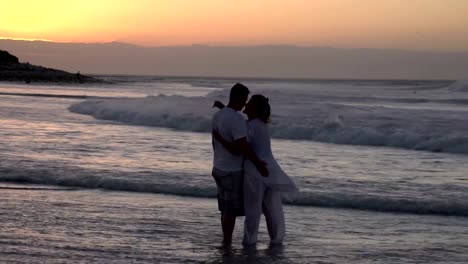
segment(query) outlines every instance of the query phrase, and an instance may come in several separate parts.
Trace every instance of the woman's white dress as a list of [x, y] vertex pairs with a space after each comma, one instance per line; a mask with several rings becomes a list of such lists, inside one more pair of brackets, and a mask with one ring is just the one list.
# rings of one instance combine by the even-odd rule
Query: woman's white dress
[[275, 159], [272, 153], [268, 125], [259, 119], [255, 119], [248, 122], [248, 140], [255, 154], [262, 160], [266, 162], [269, 173], [268, 177], [261, 176], [253, 163], [247, 160], [244, 165], [244, 200], [245, 214], [244, 233], [243, 244], [255, 244], [257, 241], [258, 228], [262, 212], [264, 213], [270, 238], [273, 244], [282, 242], [285, 235], [285, 230], [284, 215], [282, 207], [282, 195], [297, 193], [298, 191], [296, 186], [289, 176], [283, 171]]

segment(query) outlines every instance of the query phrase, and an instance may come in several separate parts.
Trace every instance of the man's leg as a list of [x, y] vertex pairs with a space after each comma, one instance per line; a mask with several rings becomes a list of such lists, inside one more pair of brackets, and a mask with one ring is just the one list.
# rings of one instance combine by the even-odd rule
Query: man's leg
[[223, 243], [227, 244], [231, 244], [232, 240], [233, 231], [235, 226], [236, 218], [236, 216], [232, 214], [228, 213], [223, 213], [221, 217], [221, 222], [223, 234]]
[[231, 244], [233, 232], [235, 225], [237, 215], [243, 215], [243, 196], [242, 192], [243, 184], [243, 177], [242, 172], [224, 173], [214, 170], [213, 175], [217, 184], [218, 190], [218, 207], [221, 212], [221, 225], [223, 233], [223, 242], [226, 244]]

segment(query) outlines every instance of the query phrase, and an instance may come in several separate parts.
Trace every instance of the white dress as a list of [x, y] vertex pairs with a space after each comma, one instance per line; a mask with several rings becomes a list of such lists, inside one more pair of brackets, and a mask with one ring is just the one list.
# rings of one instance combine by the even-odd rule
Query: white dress
[[256, 155], [262, 160], [266, 162], [269, 173], [269, 177], [262, 177], [251, 161], [246, 161], [244, 167], [244, 202], [245, 212], [244, 233], [243, 244], [255, 244], [257, 241], [258, 228], [262, 211], [265, 216], [267, 226], [271, 241], [273, 244], [282, 242], [285, 235], [285, 230], [284, 215], [282, 207], [282, 194], [298, 193], [297, 187], [291, 179], [281, 168], [272, 154], [269, 130], [267, 124], [257, 118], [248, 122], [248, 141]]

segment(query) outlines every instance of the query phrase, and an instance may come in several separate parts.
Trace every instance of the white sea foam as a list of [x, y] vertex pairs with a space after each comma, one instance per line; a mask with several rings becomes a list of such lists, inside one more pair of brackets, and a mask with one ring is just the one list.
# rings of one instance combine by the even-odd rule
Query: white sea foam
[[[341, 208], [366, 210], [371, 211], [396, 212], [418, 214], [452, 215], [459, 216], [468, 216], [468, 205], [464, 200], [450, 199], [441, 200], [433, 199], [419, 199], [401, 198], [375, 194], [371, 195], [364, 193], [346, 193], [319, 191], [302, 191], [294, 200], [284, 201], [287, 203], [293, 205]], [[92, 189], [100, 189], [116, 191], [122, 191], [167, 194], [183, 196], [206, 198], [216, 198], [216, 190], [214, 186], [181, 185], [176, 183], [171, 184], [167, 183], [143, 182], [129, 178], [125, 179], [118, 179], [107, 176], [89, 176], [82, 175], [66, 176], [58, 174], [45, 170], [39, 172], [29, 171], [11, 171], [0, 176], [0, 181], [2, 182], [50, 185], [70, 187], [75, 187], [70, 189], [53, 189], [63, 191], [78, 190], [75, 188]], [[28, 189], [34, 190], [33, 186]]]
[[69, 108], [73, 112], [91, 115], [99, 119], [114, 120], [136, 125], [142, 125], [164, 127], [199, 132], [205, 132], [210, 131], [210, 116], [212, 112], [210, 108], [211, 100], [203, 97], [196, 97], [170, 96], [160, 95], [158, 96], [150, 96], [146, 98], [130, 98], [110, 99], [90, 100], [75, 104]]
[[[269, 97], [272, 109], [271, 137], [289, 139], [310, 140], [330, 143], [394, 147], [410, 149], [468, 154], [468, 132], [467, 111], [458, 109], [442, 110], [414, 107], [415, 104], [429, 102], [428, 98], [380, 98], [362, 95], [358, 97], [325, 90], [309, 91], [300, 86], [286, 90], [280, 85], [265, 87], [260, 86], [254, 93], [262, 93]], [[199, 132], [211, 132], [210, 119], [215, 110], [211, 108], [213, 100], [227, 100], [228, 90], [218, 90], [205, 97], [166, 96], [162, 95], [143, 98], [129, 98], [89, 100], [75, 104], [70, 107], [71, 112], [91, 115], [98, 119], [113, 120], [130, 124], [162, 127]], [[449, 99], [431, 98], [432, 101], [442, 100], [447, 104], [458, 104], [465, 99]], [[381, 104], [390, 100], [397, 101], [396, 105]], [[401, 102], [406, 103], [402, 108]]]

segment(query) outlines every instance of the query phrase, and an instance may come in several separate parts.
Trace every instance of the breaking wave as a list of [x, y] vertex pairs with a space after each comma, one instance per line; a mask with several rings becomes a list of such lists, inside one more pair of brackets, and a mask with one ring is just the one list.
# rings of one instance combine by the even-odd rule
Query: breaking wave
[[[447, 110], [412, 109], [395, 107], [350, 105], [307, 100], [307, 96], [300, 94], [285, 94], [277, 91], [270, 94], [270, 101], [273, 105], [272, 122], [270, 126], [271, 135], [275, 138], [305, 140], [342, 144], [395, 147], [406, 149], [468, 154], [468, 123], [466, 119], [467, 111]], [[225, 99], [216, 94], [206, 97], [166, 96], [162, 95], [143, 98], [93, 99], [74, 104], [69, 109], [73, 112], [82, 114], [91, 115], [98, 119], [113, 120], [128, 124], [161, 127], [198, 132], [211, 132], [211, 117], [215, 111], [211, 107], [213, 99]]]
[[463, 92], [468, 92], [468, 80], [464, 80], [460, 81], [457, 81], [448, 86], [448, 90], [452, 91]]
[[[420, 214], [448, 215], [459, 216], [468, 216], [468, 205], [465, 201], [447, 200], [412, 200], [408, 199], [362, 194], [350, 194], [342, 193], [303, 191], [293, 200], [284, 201], [288, 204], [300, 206], [308, 206], [353, 209], [372, 211]], [[76, 191], [76, 188], [91, 189], [101, 189], [106, 190], [151, 193], [194, 197], [201, 198], [216, 198], [216, 191], [215, 187], [201, 187], [170, 184], [161, 184], [142, 182], [106, 177], [93, 176], [69, 177], [53, 175], [48, 175], [44, 172], [38, 173], [26, 172], [28, 173], [8, 173], [9, 175], [1, 174], [0, 181], [5, 182], [19, 184], [31, 184], [52, 185], [66, 187], [62, 189], [56, 188], [49, 188], [55, 191]], [[23, 188], [29, 190], [47, 190], [48, 188], [28, 187]]]

